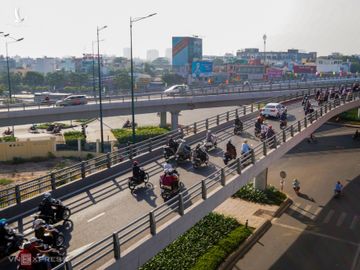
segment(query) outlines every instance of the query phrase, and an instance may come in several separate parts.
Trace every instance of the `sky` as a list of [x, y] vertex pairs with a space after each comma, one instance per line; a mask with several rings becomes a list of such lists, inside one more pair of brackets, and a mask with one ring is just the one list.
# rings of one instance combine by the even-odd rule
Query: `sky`
[[[96, 27], [105, 25], [109, 27], [100, 32], [101, 44], [101, 52], [110, 55], [123, 56], [123, 48], [129, 47], [129, 17], [141, 17], [156, 12], [158, 15], [133, 24], [133, 44], [134, 56], [145, 58], [147, 49], [159, 49], [160, 56], [164, 56], [166, 48], [171, 48], [171, 37], [197, 35], [203, 39], [203, 54], [208, 55], [222, 55], [226, 53], [235, 53], [239, 49], [252, 47], [263, 49], [263, 33], [267, 35], [267, 51], [285, 50], [295, 48], [306, 51], [317, 51], [319, 55], [327, 55], [333, 52], [340, 52], [344, 54], [360, 54], [359, 16], [360, 0], [224, 0], [220, 1], [190, 0], [175, 1], [167, 0], [60, 0], [1, 0], [0, 17], [0, 31], [11, 33], [16, 38], [24, 37], [23, 41], [9, 45], [9, 56], [19, 55], [23, 57], [49, 57], [80, 56], [84, 53], [91, 53], [92, 41], [96, 39]], [[25, 19], [22, 23], [15, 23], [15, 12], [17, 8]], [[4, 39], [0, 37], [0, 55], [5, 53]]]

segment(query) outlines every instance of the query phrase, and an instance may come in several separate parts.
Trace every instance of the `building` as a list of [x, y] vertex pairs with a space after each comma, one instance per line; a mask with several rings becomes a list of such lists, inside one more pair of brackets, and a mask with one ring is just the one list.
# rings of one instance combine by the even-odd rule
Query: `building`
[[131, 58], [131, 49], [129, 48], [124, 48], [123, 51], [123, 57], [129, 59]]
[[350, 72], [351, 64], [350, 62], [345, 62], [342, 60], [331, 56], [329, 57], [320, 57], [316, 59], [317, 72], [322, 73], [333, 73]]
[[66, 72], [75, 72], [76, 70], [75, 56], [70, 58], [65, 58], [61, 59], [58, 65], [58, 69], [62, 70]]
[[147, 50], [147, 58], [146, 56], [147, 61], [151, 62], [159, 57], [159, 51], [155, 49], [149, 49], [151, 50]]
[[54, 72], [56, 69], [56, 60], [55, 58], [51, 58], [45, 57], [43, 58], [37, 58], [31, 68], [34, 71], [45, 74], [48, 73]]
[[172, 37], [172, 61], [173, 69], [180, 74], [187, 76], [191, 71], [192, 62], [202, 60], [202, 39], [195, 37]]
[[[0, 72], [6, 72], [7, 70], [7, 64], [6, 57], [2, 56], [0, 56]], [[16, 63], [15, 59], [11, 58], [9, 58], [9, 69], [12, 70], [16, 68]]]
[[[315, 63], [317, 56], [317, 52], [301, 52], [297, 49], [289, 49], [285, 52], [275, 52], [273, 51], [265, 52], [266, 64], [270, 65], [287, 66], [294, 63], [301, 64], [310, 62]], [[238, 50], [236, 55], [239, 58], [250, 60], [251, 59], [258, 59], [264, 63], [264, 51], [260, 52], [258, 48], [247, 48], [243, 50]]]

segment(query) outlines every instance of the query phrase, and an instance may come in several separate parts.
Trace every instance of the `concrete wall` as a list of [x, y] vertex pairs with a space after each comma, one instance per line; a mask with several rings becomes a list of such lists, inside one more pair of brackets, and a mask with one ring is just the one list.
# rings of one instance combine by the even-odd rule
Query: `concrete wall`
[[0, 161], [7, 161], [11, 160], [15, 157], [19, 157], [27, 159], [34, 157], [46, 157], [50, 151], [53, 155], [55, 152], [55, 138], [48, 138], [50, 139], [36, 140], [32, 140], [28, 139], [25, 141], [8, 142], [4, 142], [0, 143]]
[[162, 226], [158, 228], [156, 235], [144, 237], [140, 242], [133, 246], [122, 252], [121, 257], [118, 261], [113, 260], [113, 265], [110, 261], [105, 269], [110, 270], [130, 270], [137, 269], [182, 234], [193, 226], [206, 215], [231, 196], [249, 181], [263, 171], [273, 163], [306, 138], [331, 118], [343, 112], [353, 108], [357, 108], [360, 104], [360, 99], [337, 108], [333, 110], [310, 125], [292, 138], [288, 139], [287, 143], [281, 145], [276, 149], [269, 151], [267, 156], [258, 161], [255, 166], [251, 166], [242, 171], [242, 174], [229, 179], [224, 187], [219, 187], [208, 195], [208, 199], [198, 201], [185, 210], [184, 217], [177, 216]]

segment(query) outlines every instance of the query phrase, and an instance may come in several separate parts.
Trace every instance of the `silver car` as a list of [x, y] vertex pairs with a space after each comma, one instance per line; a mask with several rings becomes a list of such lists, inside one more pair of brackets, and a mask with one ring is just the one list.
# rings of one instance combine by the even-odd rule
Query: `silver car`
[[87, 97], [84, 95], [72, 95], [68, 97], [67, 97], [64, 99], [56, 102], [56, 106], [70, 106], [79, 105], [83, 105], [87, 104]]

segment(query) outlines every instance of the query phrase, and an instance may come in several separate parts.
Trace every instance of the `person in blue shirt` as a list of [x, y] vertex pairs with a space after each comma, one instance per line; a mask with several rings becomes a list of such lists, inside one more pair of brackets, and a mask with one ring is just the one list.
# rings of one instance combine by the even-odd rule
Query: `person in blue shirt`
[[246, 140], [244, 140], [243, 144], [242, 142], [241, 150], [241, 154], [246, 154], [250, 152], [251, 150], [250, 146], [248, 145], [248, 141]]
[[343, 187], [340, 181], [337, 181], [335, 188], [335, 193], [336, 193], [340, 194], [341, 192]]

